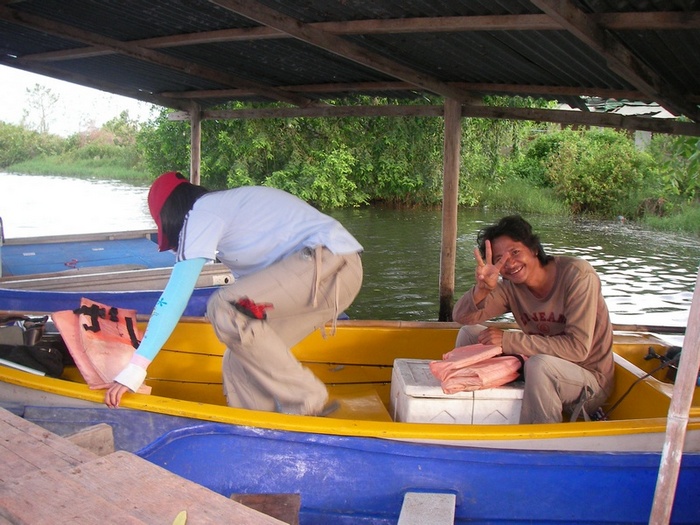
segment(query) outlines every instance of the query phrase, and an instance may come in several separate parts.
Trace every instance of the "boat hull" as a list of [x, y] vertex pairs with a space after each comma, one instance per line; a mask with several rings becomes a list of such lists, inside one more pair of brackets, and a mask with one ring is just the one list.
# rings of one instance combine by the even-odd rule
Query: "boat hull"
[[[126, 394], [118, 410], [106, 409], [102, 403], [104, 392], [89, 390], [76, 370], [68, 368], [62, 378], [38, 377], [23, 371], [0, 367], [0, 402], [7, 408], [61, 436], [100, 422], [112, 425], [117, 448], [131, 451], [184, 477], [229, 497], [233, 493], [301, 493], [302, 523], [395, 524], [406, 492], [426, 491], [456, 494], [456, 523], [644, 523], [648, 521], [667, 428], [666, 416], [674, 388], [662, 376], [654, 377], [640, 367], [657, 367], [643, 358], [650, 347], [660, 354], [670, 347], [650, 334], [615, 334], [616, 386], [609, 403], [617, 406], [610, 420], [536, 425], [415, 423], [393, 420], [390, 411], [392, 365], [397, 358], [437, 359], [453, 346], [458, 326], [444, 323], [338, 322], [335, 336], [326, 338], [315, 332], [292, 349], [297, 357], [327, 384], [332, 397], [338, 400], [341, 407], [328, 417], [297, 416], [227, 407], [222, 393], [221, 362], [224, 349], [208, 323], [200, 319], [182, 321], [150, 367], [147, 382], [153, 389], [152, 395]], [[700, 523], [700, 508], [694, 503], [700, 491], [700, 395], [690, 409], [672, 523]]]
[[[2, 252], [2, 271], [0, 275], [0, 310], [51, 312], [75, 308], [83, 297], [115, 307], [135, 310], [140, 314], [150, 314], [168, 282], [175, 260], [174, 252], [159, 252], [154, 229], [129, 232], [117, 232], [14, 239], [7, 239]], [[206, 264], [197, 280], [195, 290], [185, 309], [184, 315], [193, 317], [204, 316], [209, 296], [222, 285], [230, 284], [234, 279], [229, 269], [218, 263]]]
[[[237, 493], [301, 493], [301, 524], [396, 524], [406, 492], [436, 492], [454, 494], [456, 498], [455, 523], [596, 523], [648, 523], [660, 461], [659, 453], [616, 453], [523, 451], [404, 443], [379, 439], [284, 432], [218, 424], [206, 424], [171, 432], [139, 452], [141, 457], [226, 496]], [[683, 458], [671, 523], [700, 523], [700, 507], [695, 503], [700, 492], [700, 454], [686, 454]]]
[[[163, 290], [100, 291], [53, 291], [9, 289], [0, 287], [0, 309], [18, 311], [41, 312], [52, 312], [64, 310], [71, 310], [80, 304], [80, 299], [86, 297], [97, 302], [120, 308], [136, 310], [140, 314], [150, 314], [161, 295]], [[187, 304], [183, 315], [196, 317], [205, 315], [207, 302], [212, 293], [217, 290], [218, 286], [196, 288]]]

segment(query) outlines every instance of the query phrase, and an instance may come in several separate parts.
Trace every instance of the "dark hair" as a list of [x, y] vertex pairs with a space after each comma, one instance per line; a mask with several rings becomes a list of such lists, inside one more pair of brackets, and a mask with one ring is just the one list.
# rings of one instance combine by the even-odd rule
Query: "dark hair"
[[186, 184], [181, 184], [175, 188], [165, 202], [160, 213], [161, 222], [163, 233], [167, 238], [170, 245], [169, 249], [178, 250], [179, 237], [186, 215], [192, 208], [197, 199], [208, 192], [206, 188], [201, 186], [188, 183]]
[[485, 241], [491, 241], [502, 236], [506, 236], [510, 238], [514, 241], [522, 243], [536, 254], [537, 258], [543, 266], [547, 265], [549, 261], [553, 260], [553, 256], [546, 255], [538, 236], [533, 233], [531, 225], [519, 215], [512, 215], [501, 218], [497, 223], [480, 230], [477, 236], [477, 243], [482, 257], [485, 257]]

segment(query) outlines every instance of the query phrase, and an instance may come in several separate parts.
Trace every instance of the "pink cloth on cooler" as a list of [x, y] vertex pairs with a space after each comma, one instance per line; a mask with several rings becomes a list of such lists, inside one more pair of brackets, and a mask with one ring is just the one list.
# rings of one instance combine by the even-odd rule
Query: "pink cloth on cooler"
[[518, 357], [503, 355], [501, 346], [476, 344], [456, 348], [443, 355], [443, 361], [432, 361], [429, 365], [431, 372], [440, 381], [444, 393], [449, 394], [464, 391], [470, 391], [501, 386], [518, 378], [522, 362]]

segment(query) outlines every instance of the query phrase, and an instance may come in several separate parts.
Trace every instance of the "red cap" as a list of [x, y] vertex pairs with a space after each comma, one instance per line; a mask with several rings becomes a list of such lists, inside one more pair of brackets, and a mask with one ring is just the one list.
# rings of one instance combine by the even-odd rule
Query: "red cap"
[[189, 182], [177, 172], [166, 172], [159, 176], [153, 183], [149, 191], [148, 198], [148, 204], [151, 215], [157, 225], [158, 231], [158, 239], [159, 251], [167, 251], [170, 247], [170, 243], [162, 229], [160, 214], [164, 204], [175, 188], [181, 184]]

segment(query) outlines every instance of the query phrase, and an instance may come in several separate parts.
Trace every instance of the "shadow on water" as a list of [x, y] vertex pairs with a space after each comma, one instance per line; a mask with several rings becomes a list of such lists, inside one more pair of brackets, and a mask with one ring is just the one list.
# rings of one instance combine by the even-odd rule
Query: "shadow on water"
[[[685, 236], [649, 231], [628, 223], [578, 220], [540, 216], [526, 216], [541, 239], [546, 250], [553, 255], [571, 255], [586, 258], [598, 270], [613, 322], [623, 324], [685, 326], [700, 261], [700, 240]], [[374, 208], [338, 210], [329, 213], [339, 220], [355, 235], [365, 248], [363, 259], [365, 278], [360, 294], [347, 313], [354, 319], [436, 320], [438, 315], [441, 229], [441, 212], [437, 210], [394, 210]], [[116, 181], [91, 181], [58, 177], [32, 176], [0, 173], [0, 216], [4, 221], [6, 237], [13, 237], [132, 230], [154, 227], [146, 205], [147, 188], [133, 186]], [[504, 214], [488, 210], [459, 209], [455, 298], [461, 296], [474, 282], [475, 262], [473, 256], [476, 234], [479, 229], [498, 220]]]

